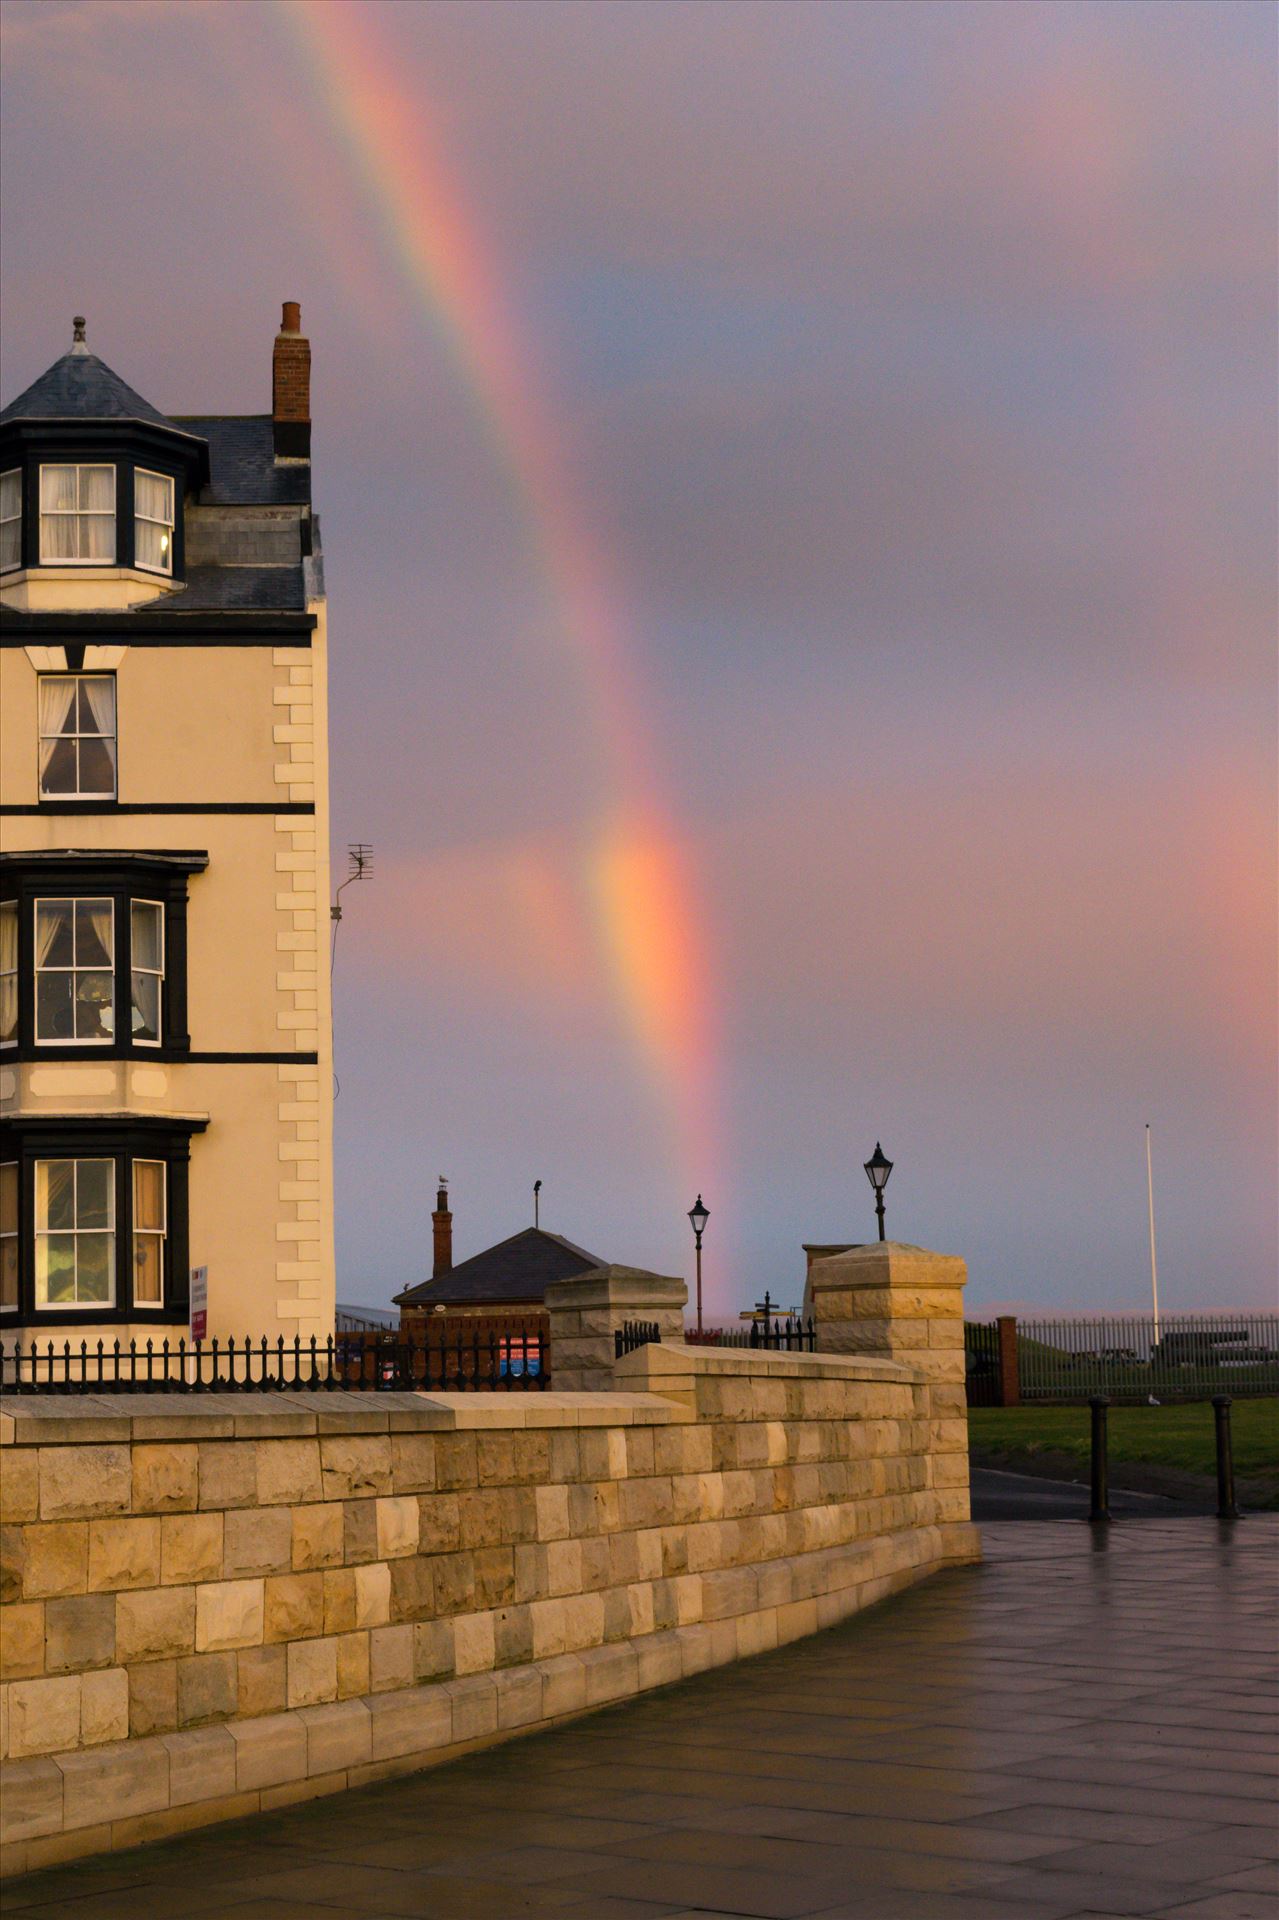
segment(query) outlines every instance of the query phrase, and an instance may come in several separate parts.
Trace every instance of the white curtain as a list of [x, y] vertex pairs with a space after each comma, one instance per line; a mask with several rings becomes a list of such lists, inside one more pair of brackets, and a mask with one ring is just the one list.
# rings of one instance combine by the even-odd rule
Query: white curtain
[[79, 468], [79, 558], [99, 561], [113, 559], [115, 550], [115, 469], [111, 466], [93, 466]]
[[68, 730], [67, 722], [72, 713], [76, 683], [71, 677], [41, 676], [39, 682], [39, 730], [42, 737], [59, 735]]
[[41, 506], [43, 510], [73, 512], [77, 506], [76, 483], [76, 468], [68, 465], [46, 465], [41, 467]]
[[87, 697], [94, 724], [98, 733], [113, 739], [116, 731], [115, 716], [115, 683], [113, 678], [84, 678], [80, 684]]
[[82, 921], [87, 918], [90, 927], [107, 958], [101, 960], [94, 958], [82, 962], [77, 944], [76, 964], [97, 968], [114, 967], [113, 920], [113, 902], [108, 899], [80, 900], [77, 904], [78, 914]]
[[69, 901], [47, 901], [40, 904], [36, 916], [36, 969], [41, 969], [59, 931], [69, 924], [73, 904]]

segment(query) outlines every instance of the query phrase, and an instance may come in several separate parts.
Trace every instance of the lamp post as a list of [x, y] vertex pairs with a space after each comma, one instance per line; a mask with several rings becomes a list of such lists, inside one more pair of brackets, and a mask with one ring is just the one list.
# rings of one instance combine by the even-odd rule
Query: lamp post
[[884, 1191], [894, 1164], [884, 1156], [881, 1146], [877, 1140], [874, 1155], [864, 1165], [864, 1170], [874, 1190], [880, 1242], [885, 1241]]
[[697, 1331], [700, 1337], [703, 1329], [702, 1312], [702, 1236], [710, 1214], [699, 1193], [696, 1201], [688, 1216], [695, 1235]]

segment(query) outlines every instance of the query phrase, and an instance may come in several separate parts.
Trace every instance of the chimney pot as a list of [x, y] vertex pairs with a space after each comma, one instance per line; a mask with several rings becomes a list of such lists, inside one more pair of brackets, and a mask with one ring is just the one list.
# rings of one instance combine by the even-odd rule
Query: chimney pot
[[281, 328], [282, 332], [295, 334], [300, 333], [300, 303], [293, 301], [287, 301], [283, 303]]
[[310, 460], [310, 343], [300, 332], [300, 303], [289, 301], [283, 303], [281, 328], [275, 339], [272, 368], [272, 408], [274, 452], [276, 459]]

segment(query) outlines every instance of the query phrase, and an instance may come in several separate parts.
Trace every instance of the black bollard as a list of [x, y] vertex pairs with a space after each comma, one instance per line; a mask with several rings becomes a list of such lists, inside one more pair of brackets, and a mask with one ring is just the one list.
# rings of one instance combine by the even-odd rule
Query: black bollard
[[1108, 1399], [1102, 1395], [1090, 1398], [1091, 1418], [1091, 1507], [1089, 1517], [1091, 1523], [1109, 1522], [1111, 1518], [1108, 1500], [1108, 1444], [1107, 1419]]
[[1218, 1518], [1234, 1520], [1240, 1517], [1236, 1502], [1233, 1464], [1230, 1409], [1232, 1404], [1230, 1396], [1214, 1396], [1213, 1403], [1215, 1419], [1218, 1504]]

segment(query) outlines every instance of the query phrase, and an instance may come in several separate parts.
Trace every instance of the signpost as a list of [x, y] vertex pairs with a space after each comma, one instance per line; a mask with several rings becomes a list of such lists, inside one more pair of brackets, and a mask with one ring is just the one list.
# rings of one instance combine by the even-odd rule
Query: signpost
[[201, 1343], [207, 1336], [207, 1267], [202, 1266], [191, 1269], [189, 1302], [190, 1320], [190, 1335], [193, 1343]]

